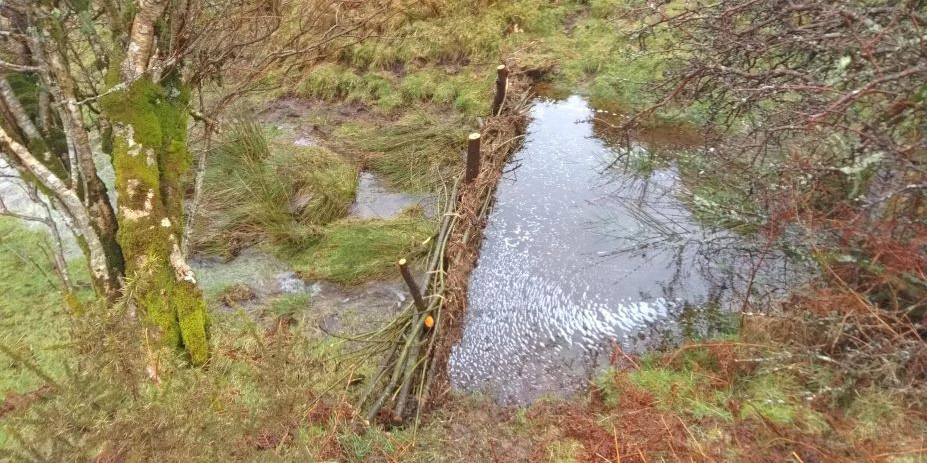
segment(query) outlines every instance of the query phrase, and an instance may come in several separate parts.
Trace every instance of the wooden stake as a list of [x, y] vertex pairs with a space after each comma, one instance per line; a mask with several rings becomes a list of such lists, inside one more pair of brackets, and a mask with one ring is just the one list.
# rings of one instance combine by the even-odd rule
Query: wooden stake
[[481, 149], [480, 145], [481, 135], [478, 133], [471, 133], [468, 138], [468, 148], [466, 164], [465, 182], [470, 183], [479, 175], [481, 160]]
[[492, 116], [496, 116], [500, 114], [505, 99], [506, 93], [508, 70], [504, 64], [497, 67], [497, 75], [495, 95], [492, 105]]
[[418, 286], [414, 280], [408, 267], [406, 259], [403, 258], [398, 261], [400, 272], [411, 293], [414, 302], [419, 312], [423, 312], [427, 309], [423, 299]]

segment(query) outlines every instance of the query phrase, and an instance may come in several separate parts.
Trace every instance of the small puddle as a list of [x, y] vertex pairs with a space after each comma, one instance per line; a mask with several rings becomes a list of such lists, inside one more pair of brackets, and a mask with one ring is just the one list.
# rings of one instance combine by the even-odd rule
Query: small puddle
[[617, 158], [646, 154], [645, 147], [616, 148], [596, 137], [591, 119], [596, 113], [582, 97], [574, 96], [560, 102], [542, 101], [535, 105], [526, 145], [511, 160], [496, 193], [496, 201], [487, 223], [478, 263], [471, 275], [468, 308], [462, 339], [450, 358], [451, 381], [456, 388], [485, 391], [505, 403], [528, 403], [548, 393], [565, 397], [582, 389], [594, 373], [607, 364], [616, 344], [635, 353], [665, 341], [665, 333], [680, 334], [679, 320], [724, 299], [730, 273], [707, 257], [704, 244], [726, 232], [703, 230], [676, 196], [681, 186], [675, 168], [652, 171], [648, 176], [609, 168]]
[[387, 187], [385, 183], [372, 172], [368, 171], [362, 171], [359, 177], [355, 201], [349, 212], [350, 217], [365, 219], [378, 219], [395, 217], [405, 209], [415, 206], [422, 206], [427, 216], [434, 216], [434, 200], [428, 196], [398, 192]]
[[283, 260], [254, 247], [244, 250], [232, 260], [226, 262], [210, 257], [198, 257], [190, 260], [204, 295], [209, 301], [216, 301], [218, 296], [231, 287], [245, 285], [254, 293], [252, 298], [234, 302], [227, 310], [243, 309], [257, 319], [265, 315], [275, 299], [291, 295], [306, 295], [304, 306], [293, 314], [304, 318], [303, 328], [308, 335], [324, 337], [331, 333], [350, 333], [367, 331], [377, 328], [400, 311], [406, 298], [406, 288], [400, 280], [370, 281], [354, 286], [342, 286], [324, 281], [304, 282]]

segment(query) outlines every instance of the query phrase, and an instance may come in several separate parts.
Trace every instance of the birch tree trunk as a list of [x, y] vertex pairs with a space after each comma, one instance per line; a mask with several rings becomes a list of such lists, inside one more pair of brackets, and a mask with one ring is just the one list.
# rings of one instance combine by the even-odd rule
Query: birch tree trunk
[[[165, 12], [168, 0], [140, 0], [131, 29], [124, 61], [119, 64], [122, 81], [102, 97], [103, 115], [112, 128], [112, 160], [116, 178], [119, 229], [117, 239], [125, 260], [126, 275], [143, 277], [136, 292], [136, 302], [151, 322], [160, 328], [164, 342], [169, 345], [185, 348], [195, 365], [207, 361], [209, 351], [206, 330], [206, 305], [191, 268], [186, 262], [180, 247], [184, 230], [183, 181], [190, 168], [191, 158], [187, 143], [189, 92], [175, 71], [156, 82], [162, 71], [149, 67], [155, 47], [155, 24]], [[171, 34], [170, 27], [163, 27], [160, 33]]]
[[[0, 100], [3, 118], [0, 122], [0, 155], [61, 208], [88, 259], [95, 288], [100, 295], [112, 301], [121, 296], [131, 297], [138, 312], [160, 331], [165, 345], [184, 348], [195, 365], [207, 362], [209, 352], [206, 331], [206, 306], [194, 275], [180, 251], [184, 214], [184, 181], [191, 162], [187, 146], [189, 93], [179, 77], [176, 57], [171, 68], [156, 57], [157, 42], [170, 43], [172, 30], [166, 10], [170, 0], [140, 0], [130, 9], [121, 9], [117, 2], [104, 4], [112, 19], [107, 50], [92, 21], [91, 3], [75, 3], [73, 15], [61, 15], [44, 2], [14, 2], [0, 9], [0, 26], [6, 18], [20, 44], [11, 51], [21, 51], [19, 63], [0, 62]], [[36, 78], [37, 107], [30, 113], [3, 74], [3, 64], [17, 72], [31, 72]], [[98, 174], [96, 164], [105, 154], [93, 143], [93, 130], [109, 149], [116, 182], [118, 210], [114, 210], [106, 186]], [[83, 39], [98, 56], [94, 64], [110, 63], [107, 82], [97, 89], [86, 85], [103, 76], [98, 66], [75, 64], [83, 58], [68, 51], [73, 39]], [[52, 152], [49, 136], [53, 132], [63, 135], [64, 152]], [[88, 91], [98, 91], [93, 107], [83, 104], [79, 95]], [[123, 276], [138, 282], [132, 294], [122, 294]], [[62, 18], [77, 18], [74, 29], [66, 27]]]

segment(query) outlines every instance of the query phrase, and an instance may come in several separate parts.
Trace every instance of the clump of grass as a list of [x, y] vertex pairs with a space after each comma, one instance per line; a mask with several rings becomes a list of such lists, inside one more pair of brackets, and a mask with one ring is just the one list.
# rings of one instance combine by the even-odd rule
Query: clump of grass
[[803, 400], [802, 387], [798, 379], [788, 373], [734, 371], [729, 369], [731, 360], [708, 348], [691, 348], [674, 353], [669, 364], [665, 355], [653, 354], [644, 357], [637, 368], [624, 372], [606, 371], [596, 381], [604, 403], [610, 408], [621, 408], [624, 395], [647, 394], [657, 408], [696, 420], [713, 420], [719, 423], [732, 423], [745, 420], [767, 421], [811, 434], [822, 433], [829, 427], [820, 414], [809, 407]]
[[698, 419], [706, 417], [713, 417], [726, 420], [730, 419], [730, 412], [722, 406], [724, 396], [724, 392], [713, 390], [705, 377], [694, 371], [678, 370], [653, 366], [649, 366], [633, 372], [629, 375], [630, 383], [641, 389], [651, 392], [654, 396], [658, 405], [674, 412], [688, 414]]
[[384, 176], [392, 186], [408, 191], [425, 192], [433, 190], [442, 180], [450, 177], [461, 168], [467, 135], [471, 126], [463, 118], [455, 117], [442, 119], [439, 115], [422, 112], [411, 112], [394, 123], [382, 127], [368, 124], [349, 124], [339, 127], [335, 134], [337, 141], [353, 149], [369, 153], [369, 167]]
[[327, 227], [323, 236], [317, 245], [293, 258], [294, 264], [304, 278], [317, 278], [344, 284], [355, 284], [370, 278], [394, 275], [396, 262], [402, 258], [413, 259], [423, 256], [427, 251], [427, 246], [422, 244], [436, 230], [433, 222], [422, 217], [406, 215], [395, 219], [385, 220], [358, 220], [348, 219], [336, 222]]
[[800, 388], [795, 378], [787, 374], [770, 373], [754, 375], [744, 386], [744, 395], [749, 399], [741, 410], [741, 417], [761, 417], [776, 424], [793, 426], [814, 433], [827, 429], [828, 425], [824, 419], [817, 413], [801, 403], [799, 395]]
[[311, 71], [297, 84], [295, 93], [300, 96], [317, 98], [330, 101], [359, 102], [384, 112], [389, 112], [399, 108], [406, 108], [425, 103], [433, 103], [443, 105], [465, 114], [478, 115], [488, 112], [493, 80], [492, 73], [485, 69], [474, 70], [469, 67], [452, 72], [427, 66], [413, 71], [400, 78], [387, 71], [357, 71], [337, 63], [323, 63]]
[[287, 294], [271, 300], [265, 309], [266, 314], [273, 318], [278, 318], [293, 317], [299, 313], [305, 311], [309, 306], [311, 302], [311, 297], [307, 294]]
[[[854, 391], [856, 396], [847, 408], [847, 415], [857, 421], [858, 425], [854, 428], [854, 432], [860, 439], [873, 439], [888, 430], [897, 429], [909, 424], [907, 414], [901, 398], [895, 396], [889, 391], [872, 388], [868, 388], [860, 391]], [[927, 427], [927, 423], [922, 426]]]
[[304, 96], [310, 96], [329, 100], [346, 96], [360, 86], [361, 77], [352, 70], [337, 63], [321, 63], [312, 69], [297, 85], [297, 94]]
[[571, 463], [577, 461], [580, 454], [583, 449], [583, 446], [581, 442], [571, 439], [564, 439], [562, 440], [556, 440], [550, 443], [547, 447], [548, 461], [552, 463]]
[[399, 83], [399, 91], [404, 99], [414, 102], [429, 102], [446, 105], [461, 113], [474, 116], [488, 113], [492, 93], [493, 75], [489, 70], [478, 67], [467, 67], [452, 73], [442, 69], [425, 67], [406, 74]]
[[345, 215], [353, 201], [356, 187], [357, 169], [337, 155], [321, 147], [300, 147], [269, 143], [262, 127], [253, 122], [243, 120], [234, 123], [227, 133], [227, 139], [210, 158], [204, 183], [203, 217], [197, 219], [201, 229], [196, 235], [198, 248], [209, 253], [230, 256], [243, 248], [266, 238], [279, 247], [304, 247], [318, 237], [322, 226]]

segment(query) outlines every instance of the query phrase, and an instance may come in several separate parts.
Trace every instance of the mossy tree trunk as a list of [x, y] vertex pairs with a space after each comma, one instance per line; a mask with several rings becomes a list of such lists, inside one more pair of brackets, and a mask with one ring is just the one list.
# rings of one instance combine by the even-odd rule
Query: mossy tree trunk
[[[134, 307], [161, 329], [166, 344], [184, 347], [197, 365], [208, 360], [205, 303], [183, 254], [184, 188], [192, 160], [187, 146], [188, 114], [194, 113], [205, 125], [216, 128], [219, 113], [238, 98], [266, 85], [266, 77], [278, 69], [302, 69], [333, 53], [343, 37], [355, 43], [359, 34], [373, 33], [395, 2], [379, 0], [346, 10], [341, 0], [282, 0], [255, 14], [256, 3], [233, 0], [127, 0], [77, 1], [26, 0], [0, 3], [0, 114], [0, 159], [17, 170], [22, 181], [35, 185], [62, 216], [84, 251], [98, 295], [109, 301], [132, 296]], [[188, 90], [221, 78], [225, 69], [234, 70], [235, 79], [219, 89], [208, 104], [201, 99], [194, 110]], [[116, 207], [96, 167], [110, 161], [116, 176]], [[131, 294], [125, 291], [124, 278], [134, 282]]]
[[165, 83], [157, 84], [146, 78], [138, 78], [125, 90], [111, 93], [103, 99], [104, 113], [113, 127], [112, 157], [119, 200], [118, 209], [118, 241], [125, 259], [126, 275], [142, 278], [134, 296], [149, 320], [159, 327], [166, 343], [186, 349], [194, 363], [201, 364], [208, 358], [205, 303], [194, 276], [180, 249], [183, 230], [183, 180], [190, 167], [190, 155], [187, 148], [187, 109], [189, 94], [177, 80], [169, 79]]
[[[0, 157], [19, 171], [22, 180], [37, 185], [64, 217], [87, 256], [95, 289], [104, 299], [131, 298], [129, 306], [158, 328], [165, 344], [186, 349], [195, 365], [208, 361], [205, 302], [181, 250], [184, 215], [184, 184], [191, 160], [187, 140], [190, 93], [180, 77], [181, 62], [170, 49], [175, 46], [173, 21], [186, 9], [170, 0], [140, 0], [123, 5], [112, 2], [104, 4], [107, 15], [90, 14], [91, 2], [68, 4], [71, 14], [57, 13], [48, 2], [20, 3], [0, 12], [0, 20], [15, 25], [11, 36], [23, 52], [15, 64], [0, 60], [0, 70], [6, 67], [18, 72], [28, 92], [16, 91], [0, 73]], [[95, 166], [108, 154], [116, 177], [117, 208], [113, 208], [107, 189]], [[81, 39], [98, 55], [97, 69], [86, 69], [68, 44]], [[112, 18], [107, 41], [100, 36], [92, 18]], [[44, 117], [40, 98], [44, 93], [53, 100], [54, 118]], [[135, 281], [131, 295], [122, 290], [125, 277]], [[93, 83], [107, 63], [110, 70], [104, 82]], [[94, 136], [102, 141], [103, 152], [94, 152]], [[30, 108], [21, 102], [39, 101]]]

